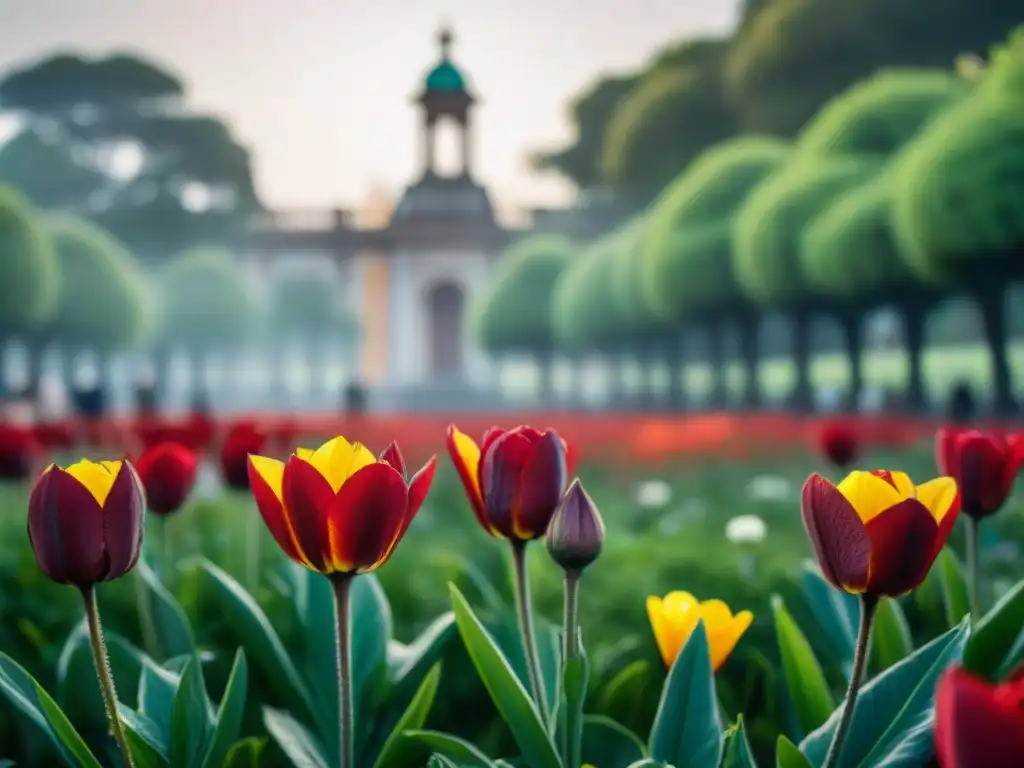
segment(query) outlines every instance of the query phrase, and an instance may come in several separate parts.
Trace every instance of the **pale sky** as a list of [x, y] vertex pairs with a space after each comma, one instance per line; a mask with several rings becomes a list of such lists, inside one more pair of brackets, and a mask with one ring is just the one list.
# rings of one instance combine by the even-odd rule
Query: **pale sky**
[[190, 105], [225, 117], [252, 152], [258, 188], [266, 205], [282, 209], [357, 207], [374, 188], [398, 192], [419, 170], [418, 116], [410, 101], [438, 56], [436, 31], [446, 20], [456, 33], [452, 56], [479, 98], [474, 135], [476, 174], [505, 208], [567, 202], [571, 190], [555, 176], [532, 173], [525, 158], [533, 148], [559, 145], [571, 137], [565, 102], [602, 72], [634, 69], [663, 44], [686, 37], [727, 32], [735, 24], [740, 0], [519, 0], [500, 4], [483, 0], [201, 0], [0, 0], [0, 70], [60, 49], [104, 53], [115, 49], [144, 51], [188, 82]]

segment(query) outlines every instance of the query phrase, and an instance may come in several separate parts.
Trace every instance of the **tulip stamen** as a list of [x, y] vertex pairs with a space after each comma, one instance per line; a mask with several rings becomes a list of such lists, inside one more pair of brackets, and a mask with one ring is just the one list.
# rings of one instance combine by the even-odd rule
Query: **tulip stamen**
[[860, 609], [859, 625], [852, 670], [841, 716], [822, 768], [836, 768], [839, 764], [843, 743], [851, 722], [866, 667], [870, 635], [879, 599], [880, 598], [869, 593], [859, 595]]
[[81, 586], [90, 638], [90, 642], [107, 717], [115, 740], [122, 755], [126, 768], [134, 768], [134, 764], [121, 719], [117, 711], [117, 695], [111, 671], [108, 654], [101, 626], [94, 585]]
[[354, 753], [354, 710], [351, 663], [351, 635], [350, 606], [351, 588], [355, 574], [340, 572], [331, 574], [330, 581], [334, 592], [337, 630], [336, 639], [339, 701], [339, 735], [340, 741], [339, 764], [341, 768], [355, 768]]
[[516, 604], [531, 692], [542, 721], [546, 724], [550, 722], [546, 692], [541, 671], [534, 626], [532, 604], [526, 560], [526, 541], [512, 539], [511, 544], [513, 558]]

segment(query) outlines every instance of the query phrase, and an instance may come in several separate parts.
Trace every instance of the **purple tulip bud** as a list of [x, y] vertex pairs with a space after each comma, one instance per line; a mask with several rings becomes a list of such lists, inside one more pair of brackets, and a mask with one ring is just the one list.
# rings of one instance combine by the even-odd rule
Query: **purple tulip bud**
[[546, 540], [548, 551], [554, 561], [567, 572], [579, 572], [596, 560], [602, 550], [605, 536], [605, 529], [600, 513], [578, 479], [571, 485], [560, 501], [547, 531]]

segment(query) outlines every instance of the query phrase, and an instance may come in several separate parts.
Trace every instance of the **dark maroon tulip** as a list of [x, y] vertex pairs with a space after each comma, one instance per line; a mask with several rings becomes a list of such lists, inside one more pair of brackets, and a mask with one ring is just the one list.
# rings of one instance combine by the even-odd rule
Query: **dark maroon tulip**
[[267, 442], [266, 434], [256, 426], [250, 423], [240, 423], [231, 428], [225, 437], [221, 448], [220, 459], [222, 478], [227, 486], [236, 490], [248, 490], [250, 486], [249, 481], [248, 458], [250, 454], [257, 455], [263, 453]]
[[572, 484], [560, 502], [547, 530], [546, 543], [550, 555], [558, 565], [568, 572], [579, 572], [596, 560], [604, 545], [605, 529], [600, 513], [578, 479]]
[[847, 468], [856, 459], [860, 452], [860, 437], [852, 424], [846, 421], [838, 420], [826, 422], [818, 434], [818, 446], [822, 454], [835, 466], [842, 469]]
[[40, 451], [40, 446], [32, 430], [16, 425], [5, 424], [0, 426], [0, 480], [20, 481], [31, 477]]
[[146, 492], [149, 511], [160, 516], [170, 515], [179, 509], [185, 502], [190, 494], [196, 478], [198, 461], [194, 453], [188, 448], [178, 443], [166, 442], [147, 448], [134, 464]]
[[977, 520], [995, 514], [1002, 507], [1012, 490], [1015, 479], [1024, 462], [1024, 434], [1005, 435], [943, 427], [936, 434], [936, 459], [941, 472], [956, 479], [961, 494], [963, 513]]
[[30, 542], [40, 567], [47, 576], [56, 582], [84, 587], [118, 578], [133, 568], [139, 557], [143, 533], [143, 519], [146, 502], [144, 490], [135, 470], [128, 461], [94, 462], [84, 460], [65, 468], [51, 464], [37, 479], [29, 500], [28, 529]]
[[1024, 668], [1005, 682], [997, 684], [976, 676], [958, 666], [953, 666], [944, 673], [936, 688], [935, 741], [937, 754], [941, 768], [995, 768], [999, 766], [1024, 766]]

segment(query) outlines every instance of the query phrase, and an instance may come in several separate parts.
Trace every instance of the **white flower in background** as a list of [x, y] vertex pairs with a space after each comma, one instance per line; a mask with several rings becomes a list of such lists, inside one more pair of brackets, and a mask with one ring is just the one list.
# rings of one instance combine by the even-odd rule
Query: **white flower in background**
[[726, 539], [735, 544], [761, 543], [767, 535], [767, 526], [763, 519], [756, 515], [746, 514], [732, 518], [728, 521], [725, 531]]
[[665, 515], [659, 518], [657, 526], [659, 533], [666, 536], [677, 534], [682, 530], [684, 521], [682, 514], [676, 513], [675, 514]]
[[671, 502], [672, 496], [672, 490], [670, 485], [666, 482], [662, 480], [649, 480], [638, 485], [636, 492], [636, 501], [641, 507], [650, 508], [664, 508]]
[[777, 475], [759, 475], [750, 482], [747, 491], [749, 497], [756, 501], [777, 502], [787, 501], [792, 498], [793, 493], [790, 481], [784, 477]]

